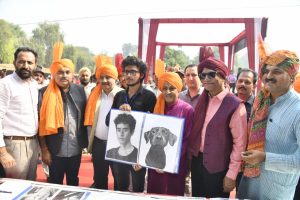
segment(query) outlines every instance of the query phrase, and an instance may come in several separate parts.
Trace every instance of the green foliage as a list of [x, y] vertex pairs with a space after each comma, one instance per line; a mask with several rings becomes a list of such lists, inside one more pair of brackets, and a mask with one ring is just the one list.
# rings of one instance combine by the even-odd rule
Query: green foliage
[[90, 68], [93, 73], [95, 64], [94, 60], [94, 56], [90, 51], [88, 48], [84, 47], [75, 47], [76, 53], [76, 63], [75, 61], [76, 69], [77, 73], [80, 69], [81, 68], [85, 66]]
[[32, 45], [36, 47], [35, 49], [38, 53], [40, 58], [39, 63], [40, 64], [46, 67], [50, 66], [52, 62], [52, 48], [54, 44], [54, 43], [59, 41], [63, 42], [64, 38], [63, 34], [61, 32], [59, 24], [57, 23], [52, 24], [44, 22], [45, 23], [40, 23], [37, 28], [32, 31], [33, 35], [30, 41]]
[[13, 57], [14, 52], [17, 47], [24, 41], [26, 40], [26, 36], [24, 32], [22, 31], [20, 27], [9, 23], [1, 19], [0, 20], [0, 63], [12, 63], [14, 58]]
[[182, 70], [186, 65], [190, 64], [189, 63], [189, 57], [181, 50], [176, 50], [169, 48], [171, 47], [166, 47], [165, 51], [165, 55], [164, 59], [166, 64], [166, 66], [173, 66], [173, 67], [177, 64], [179, 64]]

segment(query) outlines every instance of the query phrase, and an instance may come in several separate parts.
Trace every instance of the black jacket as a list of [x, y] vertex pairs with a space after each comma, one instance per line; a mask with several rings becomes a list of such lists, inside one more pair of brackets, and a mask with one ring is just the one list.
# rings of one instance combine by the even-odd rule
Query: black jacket
[[[77, 131], [76, 131], [78, 142], [81, 148], [86, 148], [88, 144], [87, 128], [84, 124], [84, 117], [86, 102], [86, 97], [84, 89], [81, 85], [71, 84], [70, 87], [69, 93], [72, 99], [76, 106], [78, 119], [77, 120]], [[57, 155], [61, 147], [62, 140], [64, 132], [62, 127], [58, 129], [58, 134], [56, 134], [45, 136], [46, 142], [49, 150], [52, 155]], [[47, 85], [46, 87], [40, 89], [39, 94], [39, 112], [41, 106], [43, 95], [46, 89], [47, 89]], [[65, 108], [66, 108], [64, 94], [62, 93], [63, 102], [64, 106], [64, 115], [66, 115]]]

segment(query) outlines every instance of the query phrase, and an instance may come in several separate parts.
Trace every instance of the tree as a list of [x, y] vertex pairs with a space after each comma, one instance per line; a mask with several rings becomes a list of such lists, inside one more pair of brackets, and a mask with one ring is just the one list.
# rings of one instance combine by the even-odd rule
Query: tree
[[181, 50], [176, 50], [169, 48], [171, 47], [166, 47], [165, 51], [165, 55], [164, 59], [167, 66], [176, 66], [174, 65], [179, 64], [183, 69], [188, 63], [189, 65], [189, 57]]
[[21, 41], [26, 41], [26, 34], [22, 31], [20, 27], [12, 24], [0, 19], [0, 63], [12, 63], [14, 58], [13, 55], [15, 50], [19, 45], [20, 47]]
[[124, 57], [126, 57], [130, 55], [135, 56], [139, 55], [137, 53], [138, 48], [137, 45], [136, 45], [129, 43], [125, 43], [122, 45], [122, 49]]
[[75, 71], [79, 71], [79, 69], [85, 66], [91, 69], [91, 71], [94, 71], [95, 62], [94, 61], [94, 56], [90, 51], [88, 48], [84, 47], [75, 47], [75, 52], [76, 57], [75, 61], [76, 69]]
[[35, 49], [38, 53], [40, 58], [40, 62], [39, 63], [46, 67], [50, 66], [52, 62], [52, 48], [54, 44], [54, 43], [59, 41], [63, 42], [64, 38], [63, 34], [61, 32], [60, 27], [58, 23], [50, 24], [46, 22], [42, 23], [40, 23], [37, 28], [32, 31], [33, 35], [30, 41], [35, 47]]

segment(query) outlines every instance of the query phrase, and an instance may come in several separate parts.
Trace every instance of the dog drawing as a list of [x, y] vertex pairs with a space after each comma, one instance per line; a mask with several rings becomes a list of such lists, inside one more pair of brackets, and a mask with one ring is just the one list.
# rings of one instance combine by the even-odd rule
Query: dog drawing
[[166, 164], [166, 155], [164, 149], [164, 148], [168, 143], [172, 146], [174, 145], [177, 139], [177, 136], [170, 132], [170, 130], [166, 128], [162, 127], [153, 127], [151, 130], [144, 133], [144, 137], [147, 143], [150, 141], [151, 146], [146, 156], [146, 157], [145, 161], [148, 166], [160, 169], [164, 169]]

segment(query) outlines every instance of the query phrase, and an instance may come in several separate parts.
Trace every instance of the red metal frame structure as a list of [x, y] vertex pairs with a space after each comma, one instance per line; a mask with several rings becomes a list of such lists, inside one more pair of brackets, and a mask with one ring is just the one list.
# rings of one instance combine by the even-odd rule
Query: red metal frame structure
[[[164, 54], [166, 46], [216, 46], [219, 48], [220, 58], [223, 62], [225, 59], [225, 53], [224, 48], [228, 48], [227, 63], [229, 69], [232, 69], [234, 54], [238, 43], [243, 40], [246, 40], [246, 45], [248, 52], [248, 60], [249, 68], [258, 71], [258, 64], [259, 60], [256, 46], [257, 44], [258, 36], [260, 33], [263, 39], [266, 37], [267, 24], [268, 18], [171, 18], [149, 19], [145, 19], [139, 18], [139, 29], [138, 52], [138, 57], [146, 61], [148, 65], [150, 71], [154, 72], [154, 65], [156, 58], [156, 52], [157, 46], [160, 46], [159, 58], [162, 60], [164, 59]], [[205, 42], [205, 38], [202, 38], [204, 42], [190, 43], [176, 41], [172, 42], [167, 42], [157, 41], [157, 35], [158, 29], [160, 24], [227, 24], [244, 24], [244, 29], [236, 35], [229, 41], [219, 42], [214, 43], [212, 42]], [[222, 33], [222, 30], [219, 30], [219, 33]]]

